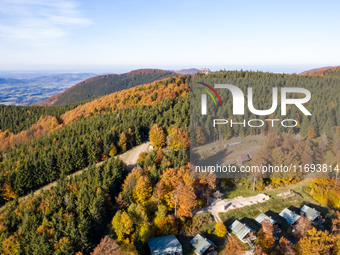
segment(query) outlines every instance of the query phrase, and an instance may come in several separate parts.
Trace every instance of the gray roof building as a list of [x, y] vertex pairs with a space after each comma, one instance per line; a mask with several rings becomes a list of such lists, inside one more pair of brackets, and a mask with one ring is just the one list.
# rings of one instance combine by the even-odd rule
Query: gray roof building
[[235, 220], [231, 226], [229, 228], [235, 233], [237, 237], [241, 240], [245, 237], [252, 231], [257, 232], [255, 231], [246, 225], [237, 220]]
[[292, 211], [287, 208], [285, 208], [279, 215], [285, 219], [286, 219], [286, 221], [290, 224], [294, 224], [300, 217], [299, 215]]
[[309, 220], [313, 221], [318, 218], [321, 213], [313, 208], [310, 207], [306, 205], [304, 205], [300, 210], [300, 212], [305, 213]]
[[206, 238], [205, 238], [199, 234], [198, 234], [189, 242], [193, 245], [195, 249], [195, 253], [199, 255], [205, 254], [203, 253], [208, 250], [211, 246], [214, 246], [216, 249], [217, 247], [213, 242]]
[[264, 220], [266, 219], [270, 220], [270, 223], [273, 224], [277, 223], [275, 220], [263, 213], [262, 213], [254, 220], [256, 221], [260, 224], [262, 225]]
[[167, 254], [176, 255], [183, 255], [182, 246], [178, 240], [174, 235], [169, 235], [167, 236], [163, 236], [150, 239], [148, 242], [151, 252], [152, 255], [169, 255]]

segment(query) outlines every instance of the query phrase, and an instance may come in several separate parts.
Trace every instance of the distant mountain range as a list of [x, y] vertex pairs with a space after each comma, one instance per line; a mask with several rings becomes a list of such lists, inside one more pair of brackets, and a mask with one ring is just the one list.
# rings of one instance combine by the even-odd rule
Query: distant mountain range
[[[145, 84], [171, 76], [180, 74], [184, 75], [188, 74], [193, 75], [202, 70], [195, 68], [172, 70], [150, 69], [142, 69], [134, 70], [128, 73], [122, 74], [108, 74], [96, 76], [94, 73], [73, 73], [53, 74], [31, 78], [23, 76], [11, 77], [11, 76], [0, 78], [0, 104], [15, 105], [26, 105], [37, 104], [43, 106], [58, 105], [79, 102], [89, 100], [125, 89], [131, 88], [135, 86]], [[325, 66], [327, 67], [316, 68], [299, 73], [299, 75], [322, 76], [340, 77], [340, 66]]]
[[86, 79], [95, 75], [96, 74], [90, 73], [65, 73], [63, 74], [55, 74], [46, 76], [36, 77], [28, 79], [22, 79], [4, 78], [0, 78], [0, 84], [13, 85], [25, 85], [33, 83], [72, 83], [77, 82], [80, 80]]
[[154, 81], [166, 78], [172, 75], [177, 75], [174, 72], [157, 69], [139, 69], [123, 74], [112, 74], [102, 75], [90, 78], [80, 82], [69, 88], [61, 93], [55, 95], [49, 98], [43, 102], [38, 105], [44, 106], [59, 105], [73, 103], [94, 99], [98, 97], [106, 95], [122, 90], [131, 88], [140, 85], [150, 83]]
[[316, 68], [299, 73], [299, 75], [324, 75], [328, 73], [330, 74], [335, 72], [338, 71], [339, 71], [340, 66], [325, 66], [327, 67]]
[[17, 105], [30, 105], [39, 102], [43, 101], [51, 96], [61, 92], [73, 85], [79, 82], [95, 75], [96, 74], [90, 73], [66, 73], [62, 74], [56, 74], [25, 79], [7, 78], [0, 78], [0, 85], [1, 89], [0, 94], [0, 104]]

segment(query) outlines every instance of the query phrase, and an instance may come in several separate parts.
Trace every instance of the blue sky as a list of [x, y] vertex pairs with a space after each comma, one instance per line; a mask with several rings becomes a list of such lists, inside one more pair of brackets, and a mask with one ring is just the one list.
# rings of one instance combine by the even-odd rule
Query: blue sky
[[222, 68], [231, 69], [247, 69], [271, 71], [299, 72], [307, 68], [319, 67], [329, 65], [340, 65], [339, 1], [205, 1], [201, 0], [191, 1], [135, 1], [131, 0], [115, 1], [24, 0], [0, 0], [0, 70], [67, 70], [121, 72], [143, 67], [170, 69], [207, 67], [213, 70]]

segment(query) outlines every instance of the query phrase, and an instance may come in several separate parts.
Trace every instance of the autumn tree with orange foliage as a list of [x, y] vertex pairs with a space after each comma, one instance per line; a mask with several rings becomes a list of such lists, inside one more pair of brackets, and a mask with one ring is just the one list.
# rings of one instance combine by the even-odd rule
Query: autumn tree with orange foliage
[[123, 208], [126, 207], [135, 202], [134, 197], [134, 190], [138, 181], [144, 173], [141, 172], [136, 169], [133, 169], [126, 177], [122, 186], [122, 190], [119, 194], [117, 198], [117, 203], [119, 203]]
[[260, 245], [257, 245], [255, 249], [254, 255], [267, 255], [264, 250]]
[[309, 187], [306, 191], [316, 200], [323, 204], [327, 204], [334, 208], [340, 208], [340, 185], [336, 186], [336, 180], [333, 178], [313, 178], [311, 183]]
[[310, 125], [308, 131], [308, 132], [307, 134], [308, 138], [312, 139], [316, 137], [317, 135], [312, 125]]
[[300, 239], [304, 237], [308, 234], [308, 231], [312, 229], [312, 224], [310, 220], [309, 220], [305, 214], [302, 214], [298, 220], [297, 221], [295, 230], [294, 234], [296, 235], [298, 239]]
[[279, 248], [278, 255], [294, 255], [296, 254], [292, 243], [284, 237], [281, 237], [279, 241]]
[[92, 255], [121, 255], [123, 254], [117, 242], [108, 236], [105, 236], [105, 237], [101, 239], [101, 241], [91, 254]]
[[239, 243], [234, 237], [230, 236], [228, 236], [228, 243], [226, 245], [224, 250], [223, 251], [223, 255], [244, 255], [245, 253], [245, 251], [244, 246]]
[[162, 127], [156, 124], [154, 124], [151, 129], [149, 135], [149, 139], [153, 146], [156, 147], [164, 147], [166, 140], [166, 136], [164, 132]]
[[269, 219], [264, 219], [263, 223], [262, 224], [262, 229], [259, 231], [257, 236], [258, 240], [258, 245], [266, 251], [270, 251], [272, 248], [275, 242], [275, 240], [273, 236], [273, 226], [270, 221]]
[[197, 180], [199, 181], [195, 183], [197, 189], [202, 191], [202, 196], [203, 198], [206, 197], [206, 201], [207, 201], [209, 196], [212, 195], [212, 191], [216, 188], [216, 179], [214, 178], [201, 178]]
[[184, 166], [186, 167], [176, 168], [177, 169], [172, 168], [166, 169], [161, 176], [161, 181], [164, 191], [163, 199], [164, 199], [169, 209], [175, 209], [175, 206], [177, 206], [177, 210], [178, 216], [185, 216], [192, 217], [192, 210], [196, 205], [197, 201], [194, 186], [194, 179], [190, 178], [190, 170], [188, 166]]
[[195, 134], [196, 142], [198, 145], [202, 145], [205, 144], [206, 140], [205, 136], [201, 127], [199, 125], [195, 130]]

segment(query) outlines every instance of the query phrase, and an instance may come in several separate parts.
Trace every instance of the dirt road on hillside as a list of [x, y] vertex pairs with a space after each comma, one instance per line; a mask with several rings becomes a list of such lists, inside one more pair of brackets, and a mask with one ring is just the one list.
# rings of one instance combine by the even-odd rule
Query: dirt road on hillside
[[150, 142], [146, 142], [130, 150], [119, 156], [127, 165], [129, 170], [133, 170], [132, 169], [135, 165], [136, 164], [140, 153], [148, 150], [148, 149]]
[[[125, 162], [129, 170], [132, 170], [135, 165], [137, 162], [139, 154], [144, 151], [147, 151], [150, 142], [146, 142], [132, 149], [118, 156], [120, 158]], [[50, 189], [50, 188], [55, 186], [57, 185], [57, 181], [53, 181], [55, 182], [50, 183], [43, 187], [39, 189], [34, 191], [33, 194], [36, 195], [40, 193], [41, 191]], [[85, 170], [88, 168], [85, 168], [69, 175], [68, 174], [68, 178], [72, 176], [75, 176], [80, 174]], [[27, 195], [19, 198], [19, 201], [21, 201], [28, 197], [30, 195]], [[98, 166], [104, 163], [104, 161], [103, 161], [96, 164]], [[6, 205], [6, 204], [0, 207], [0, 212]]]

